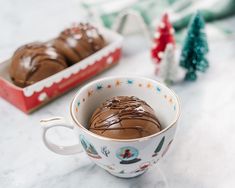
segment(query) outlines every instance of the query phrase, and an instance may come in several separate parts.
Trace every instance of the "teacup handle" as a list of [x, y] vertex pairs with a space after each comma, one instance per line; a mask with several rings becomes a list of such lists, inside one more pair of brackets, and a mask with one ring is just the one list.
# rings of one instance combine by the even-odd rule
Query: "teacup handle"
[[58, 154], [65, 155], [70, 155], [80, 153], [83, 151], [80, 144], [77, 144], [69, 146], [60, 146], [51, 142], [47, 137], [47, 131], [52, 128], [57, 127], [63, 127], [74, 130], [74, 126], [70, 125], [69, 124], [63, 117], [53, 117], [53, 118], [41, 120], [40, 123], [41, 124], [43, 129], [42, 136], [43, 141], [46, 147], [50, 150]]

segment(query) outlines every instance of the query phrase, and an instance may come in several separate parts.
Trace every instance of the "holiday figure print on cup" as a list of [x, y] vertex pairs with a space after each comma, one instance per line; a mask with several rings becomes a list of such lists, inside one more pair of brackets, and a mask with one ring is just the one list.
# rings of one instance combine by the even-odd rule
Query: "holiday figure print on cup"
[[[166, 152], [170, 146], [169, 141], [173, 139], [177, 125], [180, 113], [180, 107], [178, 99], [174, 92], [161, 83], [147, 78], [131, 76], [132, 77], [116, 76], [93, 81], [89, 83], [79, 90], [73, 99], [70, 106], [70, 113], [72, 121], [72, 125], [64, 120], [64, 118], [53, 118], [46, 120], [42, 120], [43, 134], [43, 140], [48, 149], [56, 153], [64, 155], [75, 154], [85, 150], [88, 157], [99, 166], [115, 176], [126, 178], [134, 177], [144, 173], [148, 169], [158, 162], [162, 158], [162, 154]], [[105, 119], [96, 120], [100, 123], [104, 122], [114, 126], [112, 131], [116, 134], [120, 135], [124, 134], [122, 129], [115, 129], [115, 126], [119, 126], [118, 122], [130, 123], [132, 121], [151, 121], [150, 126], [157, 127], [161, 125], [160, 131], [156, 131], [146, 135], [145, 133], [141, 136], [144, 127], [134, 128], [134, 131], [129, 134], [140, 135], [136, 137], [123, 137], [125, 138], [110, 137], [90, 131], [89, 128], [93, 112], [103, 104], [107, 103], [107, 99], [110, 103], [103, 112], [111, 107], [115, 109], [111, 115], [113, 119], [109, 116]], [[80, 144], [76, 144], [71, 146], [60, 146], [50, 141], [47, 131], [56, 126], [62, 126], [74, 130], [76, 136], [79, 140]], [[115, 102], [117, 96], [126, 96], [130, 97], [124, 110]], [[126, 124], [127, 128], [132, 129], [134, 124], [130, 124], [130, 127]], [[128, 81], [129, 79], [133, 81], [131, 87]], [[102, 89], [97, 89], [97, 85], [102, 86]], [[116, 116], [121, 113], [120, 120]], [[92, 90], [92, 95], [87, 94]], [[113, 102], [108, 99], [115, 99]], [[92, 118], [97, 118], [95, 114]], [[150, 162], [154, 159], [154, 163]], [[156, 152], [157, 155], [153, 157]], [[152, 165], [145, 165], [147, 164], [154, 164]], [[162, 141], [163, 137], [165, 141]]]

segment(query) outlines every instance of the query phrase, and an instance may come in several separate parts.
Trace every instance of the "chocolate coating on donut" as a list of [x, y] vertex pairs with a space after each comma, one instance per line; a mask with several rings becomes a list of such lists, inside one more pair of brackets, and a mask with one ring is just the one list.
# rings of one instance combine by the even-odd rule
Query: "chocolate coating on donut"
[[132, 96], [131, 97], [127, 96], [117, 96], [105, 101], [93, 114], [90, 120], [90, 124], [89, 129], [90, 131], [99, 135], [111, 138], [120, 139], [130, 139], [139, 138], [151, 135], [160, 131], [161, 127], [160, 123], [155, 114], [153, 109], [145, 102], [136, 97]]
[[58, 37], [53, 41], [53, 45], [66, 59], [70, 66], [71, 65], [78, 62], [99, 50], [105, 46], [105, 41], [103, 37], [98, 31], [95, 27], [87, 23], [85, 24], [81, 23], [79, 24], [74, 26], [66, 29], [60, 33], [59, 37]]
[[27, 44], [17, 49], [12, 58], [11, 64], [9, 72], [12, 79], [15, 85], [22, 87], [24, 87], [35, 83], [56, 73], [66, 68], [67, 66], [65, 59], [61, 55], [57, 53], [56, 49], [51, 46], [49, 46], [44, 43], [37, 42], [33, 43]]

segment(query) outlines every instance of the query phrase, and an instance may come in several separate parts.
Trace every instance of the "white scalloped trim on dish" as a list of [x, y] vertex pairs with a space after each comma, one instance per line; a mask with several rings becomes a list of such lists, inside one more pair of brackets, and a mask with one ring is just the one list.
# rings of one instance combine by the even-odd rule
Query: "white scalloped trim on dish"
[[122, 42], [123, 38], [118, 34], [112, 31], [103, 28], [99, 28], [101, 32], [106, 38], [106, 40], [110, 43], [107, 46], [90, 56], [86, 58], [78, 63], [73, 65], [74, 66], [69, 67], [64, 70], [49, 77], [30, 86], [24, 88], [23, 91], [25, 96], [28, 97], [32, 96], [35, 92], [39, 92], [43, 90], [44, 88], [48, 88], [52, 86], [54, 83], [58, 83], [62, 81], [62, 79], [67, 78], [68, 78], [73, 74], [75, 74], [91, 65], [92, 65], [97, 61], [101, 60], [104, 57], [108, 56], [109, 54], [114, 52], [122, 46]]

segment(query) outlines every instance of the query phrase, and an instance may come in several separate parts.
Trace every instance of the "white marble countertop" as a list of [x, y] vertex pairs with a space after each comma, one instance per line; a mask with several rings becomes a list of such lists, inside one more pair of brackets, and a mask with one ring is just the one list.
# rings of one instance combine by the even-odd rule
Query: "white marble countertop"
[[[30, 115], [26, 115], [0, 98], [0, 187], [9, 188], [75, 188], [110, 187], [115, 188], [124, 187], [144, 187], [148, 188], [159, 187], [180, 188], [184, 187], [191, 188], [228, 188], [235, 187], [235, 130], [233, 113], [235, 112], [235, 89], [234, 85], [235, 75], [235, 39], [227, 38], [216, 40], [211, 40], [209, 57], [210, 67], [206, 74], [200, 76], [196, 83], [182, 83], [172, 87], [182, 100], [182, 117], [177, 131], [176, 138], [169, 152], [157, 166], [138, 178], [130, 179], [121, 179], [114, 177], [95, 165], [83, 154], [68, 156], [61, 156], [53, 153], [46, 149], [41, 140], [41, 129], [38, 122], [42, 118], [53, 116], [68, 116], [69, 102], [76, 91], [78, 87]], [[75, 0], [65, 1], [33, 1], [27, 0], [23, 1], [9, 0], [0, 2], [0, 23], [1, 27], [0, 44], [0, 61], [9, 57], [16, 47], [24, 43], [38, 39], [47, 39], [53, 36], [70, 23], [82, 19], [82, 12], [79, 8], [79, 3]], [[140, 37], [129, 37], [124, 47], [124, 57], [118, 66], [96, 77], [97, 78], [109, 75], [126, 74], [134, 74], [154, 78], [153, 67], [149, 59], [149, 53], [146, 49], [146, 44], [144, 39]], [[62, 129], [52, 133], [55, 139], [67, 144], [73, 142], [71, 138], [72, 133], [66, 132], [69, 136], [64, 136]], [[136, 48], [139, 43], [143, 43], [140, 48]], [[132, 72], [134, 66], [136, 71]]]

